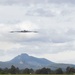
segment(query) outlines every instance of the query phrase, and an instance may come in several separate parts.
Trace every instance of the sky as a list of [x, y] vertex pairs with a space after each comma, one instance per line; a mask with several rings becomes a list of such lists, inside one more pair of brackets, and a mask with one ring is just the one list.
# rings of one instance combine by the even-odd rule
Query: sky
[[[26, 53], [32, 56], [38, 57], [41, 58], [46, 58], [51, 61], [58, 63], [62, 63], [75, 64], [75, 29], [75, 0], [9, 0], [0, 0], [0, 61], [8, 61], [15, 57], [15, 56], [19, 55], [23, 53]], [[21, 30], [27, 30], [34, 31], [38, 31], [38, 33], [10, 33], [10, 31], [19, 31]]]

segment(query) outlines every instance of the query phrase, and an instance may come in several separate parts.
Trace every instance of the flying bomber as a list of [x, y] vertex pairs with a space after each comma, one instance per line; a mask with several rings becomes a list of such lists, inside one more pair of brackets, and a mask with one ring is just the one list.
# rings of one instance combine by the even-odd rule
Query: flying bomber
[[10, 33], [28, 33], [32, 32], [33, 33], [37, 33], [37, 31], [32, 31], [26, 30], [23, 30], [19, 31], [10, 31]]

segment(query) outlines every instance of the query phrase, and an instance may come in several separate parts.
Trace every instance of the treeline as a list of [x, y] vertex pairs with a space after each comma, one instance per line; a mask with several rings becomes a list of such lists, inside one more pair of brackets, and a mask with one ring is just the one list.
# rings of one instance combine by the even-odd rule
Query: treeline
[[11, 68], [6, 68], [4, 69], [0, 68], [0, 74], [70, 74], [75, 73], [75, 68], [71, 67], [67, 67], [65, 71], [64, 71], [60, 68], [59, 68], [55, 70], [50, 70], [52, 69], [48, 68], [43, 67], [45, 68], [35, 70], [26, 68], [24, 69], [20, 69], [17, 67], [16, 69], [16, 67], [12, 65]]

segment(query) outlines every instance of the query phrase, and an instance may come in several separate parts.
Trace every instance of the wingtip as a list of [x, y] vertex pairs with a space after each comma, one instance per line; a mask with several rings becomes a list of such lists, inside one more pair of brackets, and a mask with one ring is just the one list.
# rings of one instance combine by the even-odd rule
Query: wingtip
[[38, 31], [34, 31], [34, 33], [38, 33]]

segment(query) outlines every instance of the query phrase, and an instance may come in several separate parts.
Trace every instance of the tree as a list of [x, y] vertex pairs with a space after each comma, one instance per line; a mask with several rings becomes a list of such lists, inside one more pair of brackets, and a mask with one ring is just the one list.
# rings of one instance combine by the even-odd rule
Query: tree
[[36, 72], [34, 73], [39, 74], [50, 74], [51, 73], [51, 69], [47, 68], [44, 68], [36, 70]]
[[30, 74], [33, 74], [34, 72], [34, 70], [32, 69], [30, 69]]
[[56, 69], [55, 73], [58, 74], [63, 74], [63, 72], [61, 68], [57, 68], [59, 69]]
[[3, 71], [0, 67], [0, 74], [3, 74]]
[[68, 74], [73, 73], [75, 73], [75, 69], [72, 67], [67, 67], [66, 70], [67, 75]]
[[26, 74], [30, 74], [30, 70], [27, 68], [23, 70], [23, 73]]
[[48, 74], [51, 74], [52, 70], [50, 68], [46, 68]]
[[7, 68], [5, 68], [4, 71], [5, 74], [9, 74], [9, 69]]
[[10, 73], [12, 74], [16, 74], [16, 70], [15, 66], [12, 65], [10, 69]]
[[18, 67], [16, 69], [16, 74], [20, 74], [20, 71]]

